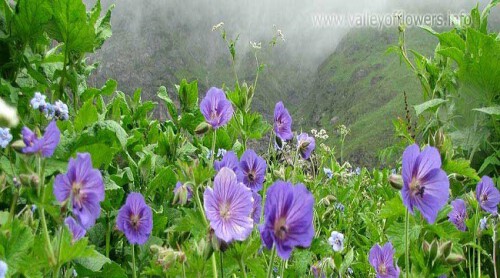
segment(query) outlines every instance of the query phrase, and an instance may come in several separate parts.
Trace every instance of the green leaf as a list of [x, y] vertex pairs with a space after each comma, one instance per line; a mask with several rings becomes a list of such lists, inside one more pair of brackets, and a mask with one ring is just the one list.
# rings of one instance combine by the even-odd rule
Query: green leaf
[[116, 91], [117, 85], [117, 81], [116, 81], [112, 79], [108, 79], [105, 84], [104, 86], [99, 89], [95, 88], [90, 88], [84, 91], [80, 97], [84, 101], [91, 99], [99, 95], [106, 96], [110, 96]]
[[111, 262], [111, 260], [97, 251], [93, 250], [91, 255], [81, 258], [76, 259], [75, 262], [79, 264], [87, 269], [92, 271], [95, 272], [100, 271], [103, 267], [104, 265]]
[[[388, 238], [392, 243], [396, 251], [396, 256], [399, 256], [403, 254], [405, 250], [405, 224], [400, 222], [395, 222], [387, 229], [386, 233]], [[409, 237], [410, 243], [415, 242], [418, 238], [421, 230], [421, 226], [410, 222]]]
[[58, 41], [65, 44], [66, 51], [74, 51], [79, 53], [92, 52], [94, 47], [95, 35], [95, 30], [93, 25], [88, 20], [85, 6], [83, 1], [73, 0], [53, 0], [53, 19], [49, 27], [48, 31], [51, 36]]
[[43, 29], [52, 17], [52, 8], [49, 0], [21, 0], [17, 1], [16, 12], [13, 18], [12, 32], [14, 37], [19, 37], [25, 42], [29, 42], [34, 43], [43, 33]]
[[74, 121], [74, 125], [75, 131], [79, 132], [79, 131], [83, 130], [86, 126], [89, 126], [98, 120], [98, 114], [96, 106], [94, 105], [92, 100], [88, 100], [90, 101], [85, 102], [83, 106], [81, 107], [76, 116]]
[[[95, 24], [96, 36], [94, 44], [94, 49], [98, 49], [101, 48], [105, 41], [112, 36], [112, 30], [110, 20], [111, 22], [111, 13], [115, 6], [113, 3], [108, 9], [104, 17], [98, 19], [96, 23]], [[100, 0], [99, 2], [98, 1], [100, 7]]]
[[443, 166], [443, 170], [444, 170], [448, 173], [455, 173], [469, 178], [475, 180], [479, 180], [479, 177], [476, 171], [471, 167], [470, 166], [470, 161], [465, 159], [459, 159], [455, 160], [446, 160]]
[[9, 267], [9, 273], [11, 274], [16, 273], [18, 269], [24, 260], [28, 258], [28, 252], [33, 245], [34, 241], [34, 237], [31, 232], [30, 228], [21, 223], [19, 220], [15, 219], [10, 225], [6, 226], [2, 226], [2, 230], [0, 230], [0, 246], [2, 247], [4, 259]]
[[192, 81], [194, 82], [189, 83], [184, 79], [183, 78], [180, 85], [178, 90], [180, 103], [181, 105], [181, 110], [184, 112], [191, 112], [195, 110], [197, 108], [198, 104], [198, 92], [197, 81]]
[[122, 146], [120, 147], [125, 147], [127, 142], [127, 133], [117, 122], [109, 120], [97, 122], [93, 125], [85, 130], [78, 139], [74, 145], [78, 146], [88, 145], [96, 143], [110, 143], [117, 142]]
[[421, 104], [417, 105], [414, 106], [415, 111], [417, 116], [421, 115], [424, 112], [430, 110], [434, 110], [441, 105], [448, 101], [441, 99], [437, 98], [425, 102]]
[[500, 116], [500, 106], [493, 106], [491, 107], [487, 107], [474, 109], [472, 110], [477, 111], [491, 115]]
[[149, 193], [154, 192], [159, 189], [161, 193], [169, 190], [173, 190], [174, 187], [177, 180], [175, 174], [172, 169], [168, 168], [170, 167], [164, 167], [166, 168], [161, 168], [156, 174], [154, 178], [149, 182], [148, 187], [148, 195]]
[[169, 96], [167, 91], [166, 88], [167, 87], [161, 86], [158, 91], [157, 96], [161, 99], [165, 101], [165, 104], [167, 108], [167, 110], [172, 120], [175, 122], [177, 121], [178, 114], [177, 109], [175, 106], [175, 105]]
[[486, 174], [486, 172], [485, 172], [490, 166], [497, 167], [496, 170], [500, 166], [500, 162], [499, 158], [500, 156], [497, 154], [492, 154], [485, 159], [478, 172], [482, 174]]
[[341, 273], [345, 273], [350, 265], [351, 265], [354, 259], [354, 254], [353, 249], [350, 249], [346, 255], [345, 256], [340, 267], [339, 272]]

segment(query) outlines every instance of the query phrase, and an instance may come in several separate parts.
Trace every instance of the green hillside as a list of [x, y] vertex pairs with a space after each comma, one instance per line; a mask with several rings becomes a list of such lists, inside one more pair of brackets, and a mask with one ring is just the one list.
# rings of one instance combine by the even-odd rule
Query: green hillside
[[[298, 113], [306, 115], [301, 124], [305, 130], [307, 126], [316, 126], [324, 128], [330, 132], [334, 130], [335, 125], [343, 124], [352, 130], [346, 141], [345, 153], [351, 162], [363, 165], [376, 165], [378, 152], [392, 143], [393, 137], [392, 121], [399, 116], [404, 118], [404, 102], [403, 91], [407, 92], [409, 105], [417, 104], [421, 99], [421, 89], [415, 76], [400, 61], [398, 56], [394, 53], [387, 53], [388, 46], [397, 44], [398, 40], [397, 30], [356, 29], [348, 34], [342, 41], [334, 53], [319, 66], [314, 84]], [[422, 30], [415, 28], [408, 30], [408, 47], [426, 51], [428, 54], [432, 53], [432, 46], [436, 44], [435, 39]], [[331, 139], [339, 141], [336, 137]]]

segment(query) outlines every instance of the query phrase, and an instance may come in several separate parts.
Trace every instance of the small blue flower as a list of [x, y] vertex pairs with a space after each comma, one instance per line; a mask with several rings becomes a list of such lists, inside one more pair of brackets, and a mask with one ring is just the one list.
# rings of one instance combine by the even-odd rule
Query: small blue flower
[[33, 204], [31, 208], [31, 210], [34, 214], [35, 210], [36, 212], [37, 206]]
[[391, 174], [395, 175], [396, 173], [396, 169], [392, 168], [394, 169], [391, 169]]
[[8, 144], [12, 141], [13, 138], [11, 134], [10, 133], [10, 129], [8, 128], [0, 128], [0, 147], [2, 148], [6, 148]]
[[219, 158], [224, 157], [225, 153], [226, 155], [227, 150], [223, 149], [218, 149], [217, 156], [215, 157]]
[[6, 275], [8, 271], [8, 266], [4, 261], [0, 260], [0, 278], [5, 278]]
[[46, 100], [46, 96], [41, 94], [40, 92], [35, 92], [35, 94], [33, 98], [31, 99], [30, 103], [34, 110], [35, 109], [43, 109], [44, 106], [45, 108], [46, 103], [45, 98]]
[[347, 271], [349, 275], [353, 275], [354, 272], [352, 268], [349, 267], [347, 270]]
[[486, 219], [486, 217], [482, 217], [484, 218], [480, 219], [480, 228], [482, 231], [488, 229], [487, 217]]
[[206, 155], [206, 159], [209, 160], [211, 159], [212, 155], [212, 151], [210, 150], [209, 149]]
[[356, 175], [360, 175], [361, 173], [361, 171], [360, 167], [356, 167], [355, 171]]
[[55, 110], [53, 105], [49, 103], [46, 103], [46, 104], [43, 108], [42, 112], [45, 116], [46, 118], [51, 119], [55, 116]]
[[323, 168], [323, 170], [328, 179], [331, 179], [333, 177], [333, 173], [331, 169], [327, 168]]
[[328, 240], [329, 244], [332, 245], [333, 250], [336, 252], [341, 252], [344, 248], [344, 236], [343, 234], [336, 231], [333, 231], [331, 234], [330, 238]]
[[55, 116], [61, 120], [68, 120], [69, 118], [69, 113], [68, 106], [64, 103], [61, 101], [59, 100], [55, 102], [54, 106]]
[[340, 203], [336, 203], [335, 206], [336, 209], [343, 213], [345, 209], [344, 205]]

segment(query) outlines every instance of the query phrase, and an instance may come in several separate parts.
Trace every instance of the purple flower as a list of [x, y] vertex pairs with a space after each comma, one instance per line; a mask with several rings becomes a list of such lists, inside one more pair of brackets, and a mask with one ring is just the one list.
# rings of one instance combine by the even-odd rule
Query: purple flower
[[105, 195], [102, 175], [99, 170], [93, 168], [92, 165], [90, 154], [86, 153], [78, 153], [76, 159], [71, 158], [68, 164], [68, 169], [66, 174], [59, 174], [55, 179], [53, 192], [58, 202], [63, 203], [70, 198], [73, 213], [79, 223], [86, 229], [93, 225], [100, 214], [100, 202], [104, 200]]
[[232, 151], [227, 151], [224, 155], [221, 161], [214, 161], [214, 168], [217, 172], [224, 167], [230, 168], [235, 174], [238, 170], [238, 158], [234, 152]]
[[297, 147], [301, 156], [303, 159], [307, 159], [310, 157], [311, 153], [315, 148], [315, 140], [313, 137], [309, 137], [307, 133], [301, 133], [301, 134], [297, 136]]
[[41, 138], [38, 138], [36, 134], [27, 127], [23, 127], [22, 132], [24, 144], [27, 146], [23, 148], [23, 153], [28, 154], [40, 153], [44, 157], [51, 157], [53, 154], [59, 142], [60, 138], [60, 132], [55, 122], [56, 121], [51, 121], [46, 128], [45, 133]]
[[267, 167], [266, 161], [261, 157], [256, 154], [254, 150], [248, 149], [243, 154], [240, 161], [239, 165], [239, 169], [237, 172], [238, 176], [238, 180], [254, 191], [259, 191], [262, 187], [265, 178]]
[[257, 192], [253, 191], [252, 194], [253, 200], [254, 200], [253, 204], [252, 217], [254, 224], [257, 225], [260, 223], [261, 214], [262, 210], [262, 198]]
[[213, 189], [208, 186], [204, 193], [204, 207], [207, 218], [210, 223], [210, 227], [214, 230], [216, 237], [228, 243], [235, 240], [244, 241], [250, 234], [253, 227], [253, 221], [251, 217], [253, 209], [253, 200], [251, 190], [241, 183], [238, 182], [236, 175], [231, 169], [224, 166], [215, 177]]
[[193, 191], [192, 190], [191, 186], [187, 184], [182, 184], [182, 183], [178, 181], [175, 187], [174, 192], [174, 203], [177, 203], [181, 205], [185, 205], [186, 204], [191, 200]]
[[487, 176], [483, 176], [481, 180], [478, 184], [476, 188], [476, 197], [482, 209], [494, 215], [497, 215], [497, 207], [500, 201], [500, 194], [499, 190], [495, 186], [493, 180]]
[[208, 90], [206, 95], [202, 101], [201, 100], [200, 109], [206, 120], [215, 130], [222, 126], [228, 123], [232, 116], [234, 111], [231, 102], [227, 99], [225, 94], [223, 90], [213, 87]]
[[465, 202], [461, 199], [457, 199], [453, 201], [452, 200], [451, 204], [453, 208], [451, 212], [448, 215], [450, 223], [451, 221], [460, 231], [465, 231], [466, 229], [465, 221], [467, 217], [467, 213], [466, 206]]
[[288, 111], [284, 106], [282, 102], [281, 101], [277, 103], [276, 102], [274, 113], [274, 131], [277, 136], [282, 140], [285, 141], [289, 140], [293, 138], [293, 134], [291, 130], [292, 126], [292, 119]]
[[428, 222], [432, 224], [435, 220], [440, 209], [446, 204], [449, 197], [449, 181], [445, 172], [441, 168], [441, 158], [437, 149], [433, 147], [426, 147], [421, 153], [417, 144], [414, 144], [406, 148], [403, 154], [402, 172], [403, 180], [402, 196], [404, 204], [413, 215], [416, 206]]
[[123, 232], [128, 240], [132, 244], [144, 244], [149, 239], [153, 226], [153, 217], [151, 208], [147, 205], [143, 196], [139, 193], [133, 192], [128, 195], [125, 203], [119, 210], [117, 218], [117, 226], [119, 230]]
[[398, 278], [399, 276], [400, 270], [398, 266], [394, 265], [393, 258], [395, 250], [393, 248], [392, 244], [389, 242], [382, 247], [378, 244], [374, 245], [371, 249], [369, 253], [369, 261], [372, 266], [375, 270], [377, 274], [376, 277], [379, 278]]
[[276, 246], [278, 255], [285, 260], [289, 258], [294, 247], [299, 246], [304, 248], [309, 247], [314, 236], [313, 217], [313, 213], [314, 197], [306, 188], [303, 184], [298, 183], [295, 187], [290, 183], [282, 181], [276, 181], [267, 191], [267, 195], [264, 208], [264, 222], [259, 228], [264, 245], [269, 249], [274, 245]]
[[68, 217], [64, 220], [65, 225], [67, 226], [70, 231], [72, 235], [72, 242], [76, 242], [77, 241], [85, 236], [86, 231], [72, 216]]

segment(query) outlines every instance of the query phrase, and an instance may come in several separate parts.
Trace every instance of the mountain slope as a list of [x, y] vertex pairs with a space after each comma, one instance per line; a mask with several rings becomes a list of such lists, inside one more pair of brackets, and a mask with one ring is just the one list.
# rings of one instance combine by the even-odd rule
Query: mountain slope
[[[379, 31], [372, 29], [356, 29], [345, 36], [334, 53], [323, 62], [319, 67], [309, 95], [298, 113], [306, 115], [301, 124], [304, 128], [308, 126], [315, 126], [322, 127], [329, 131], [333, 131], [335, 124], [345, 124], [351, 131], [346, 140], [345, 147], [345, 153], [350, 161], [362, 165], [376, 165], [378, 151], [390, 145], [393, 140], [393, 134], [392, 121], [399, 116], [404, 118], [404, 101], [403, 92], [407, 92], [409, 105], [417, 104], [421, 99], [421, 89], [416, 78], [399, 59], [395, 53], [387, 53], [388, 46], [397, 44], [398, 40], [397, 30], [389, 29]], [[409, 48], [415, 48], [429, 55], [437, 41], [431, 36], [419, 29], [409, 29], [407, 35]], [[338, 137], [331, 140], [338, 141]]]

